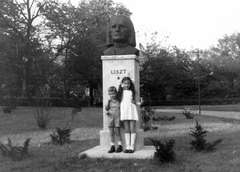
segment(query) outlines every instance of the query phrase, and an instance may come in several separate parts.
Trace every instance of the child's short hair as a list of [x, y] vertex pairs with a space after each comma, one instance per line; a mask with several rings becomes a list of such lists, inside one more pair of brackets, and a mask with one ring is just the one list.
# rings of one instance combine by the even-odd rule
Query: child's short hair
[[108, 92], [117, 92], [117, 91], [116, 87], [112, 86], [108, 88]]

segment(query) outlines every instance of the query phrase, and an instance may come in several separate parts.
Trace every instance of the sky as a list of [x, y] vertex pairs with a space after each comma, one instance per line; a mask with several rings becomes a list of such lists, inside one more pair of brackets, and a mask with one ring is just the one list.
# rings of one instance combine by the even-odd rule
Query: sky
[[[152, 32], [158, 32], [158, 37], [157, 42], [161, 42], [163, 46], [175, 45], [179, 48], [188, 50], [195, 49], [207, 49], [211, 46], [217, 44], [218, 39], [223, 38], [225, 34], [229, 35], [240, 32], [240, 0], [112, 0], [117, 3], [121, 2], [134, 14], [130, 17], [135, 27], [137, 44], [141, 43], [143, 44], [150, 41], [150, 36]], [[71, 0], [73, 4], [77, 5], [79, 0]]]

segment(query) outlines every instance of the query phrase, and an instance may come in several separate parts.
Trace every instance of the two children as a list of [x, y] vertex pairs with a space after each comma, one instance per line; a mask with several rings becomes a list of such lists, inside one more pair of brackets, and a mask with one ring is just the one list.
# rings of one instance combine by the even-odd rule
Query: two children
[[[110, 98], [106, 107], [107, 112], [108, 116], [108, 124], [110, 133], [111, 141], [111, 147], [109, 151], [107, 152], [112, 153], [115, 151], [114, 142], [114, 127], [115, 129], [115, 133], [118, 140], [118, 147], [116, 151], [116, 152], [120, 152], [122, 151], [122, 147], [120, 131], [120, 120], [124, 122], [125, 132], [126, 148], [124, 152], [125, 153], [132, 153], [134, 152], [134, 148], [136, 137], [136, 122], [138, 119], [138, 114], [136, 106], [135, 97], [135, 88], [133, 83], [130, 77], [124, 77], [122, 80], [121, 85], [120, 83], [119, 88], [118, 92], [117, 92], [115, 87], [110, 87], [108, 91]], [[111, 105], [111, 102], [115, 102], [115, 110], [118, 104], [118, 112], [114, 113], [113, 112], [113, 105]], [[114, 123], [114, 125], [111, 124]], [[115, 121], [113, 122], [110, 121]]]

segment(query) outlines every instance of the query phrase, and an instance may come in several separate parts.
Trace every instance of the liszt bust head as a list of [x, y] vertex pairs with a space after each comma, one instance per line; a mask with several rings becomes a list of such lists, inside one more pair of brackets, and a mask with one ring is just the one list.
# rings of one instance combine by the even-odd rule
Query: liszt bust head
[[135, 33], [134, 27], [132, 22], [128, 17], [121, 15], [120, 15], [113, 17], [110, 22], [107, 33], [107, 44], [108, 44], [110, 48], [109, 48], [104, 51], [104, 55], [121, 55], [134, 54], [138, 56], [139, 54], [139, 50], [135, 48], [136, 44]]

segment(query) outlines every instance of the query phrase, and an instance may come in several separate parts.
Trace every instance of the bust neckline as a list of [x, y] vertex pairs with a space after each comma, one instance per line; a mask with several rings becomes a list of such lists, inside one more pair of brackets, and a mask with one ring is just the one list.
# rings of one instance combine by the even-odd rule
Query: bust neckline
[[113, 47], [117, 48], [121, 48], [129, 46], [127, 45], [129, 44], [116, 43], [115, 44], [114, 42]]

